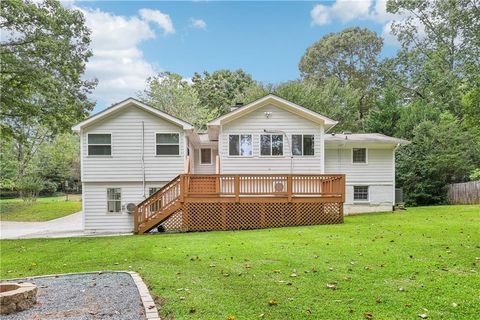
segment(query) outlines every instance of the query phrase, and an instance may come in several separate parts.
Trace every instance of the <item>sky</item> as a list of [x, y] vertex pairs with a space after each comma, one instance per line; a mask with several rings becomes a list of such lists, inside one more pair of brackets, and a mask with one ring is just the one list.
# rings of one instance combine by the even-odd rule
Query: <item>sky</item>
[[100, 82], [90, 98], [98, 102], [95, 111], [99, 111], [112, 104], [131, 96], [135, 97], [145, 86], [147, 78], [163, 71], [178, 73], [187, 80], [197, 72], [242, 68], [257, 81], [274, 84], [299, 78], [298, 63], [307, 48], [326, 34], [354, 26], [365, 27], [386, 38], [381, 56], [391, 56], [398, 50], [398, 45], [389, 31], [391, 21], [400, 18], [385, 12], [386, 0], [335, 0], [337, 1], [273, 2], [195, 1], [191, 2], [137, 1], [65, 1], [64, 5], [81, 10], [84, 14], [87, 25], [91, 30], [93, 56], [87, 64], [85, 78], [89, 79], [96, 78]]

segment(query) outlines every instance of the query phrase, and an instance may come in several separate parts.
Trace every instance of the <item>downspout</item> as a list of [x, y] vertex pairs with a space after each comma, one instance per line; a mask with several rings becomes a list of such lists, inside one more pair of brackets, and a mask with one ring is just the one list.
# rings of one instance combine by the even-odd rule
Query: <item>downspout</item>
[[396, 187], [396, 179], [395, 174], [396, 176], [396, 171], [395, 162], [396, 164], [395, 157], [396, 151], [401, 145], [402, 144], [398, 143], [393, 150], [392, 161], [393, 179], [393, 206], [397, 205], [396, 204], [395, 196], [396, 192], [395, 193]]
[[142, 170], [143, 194], [143, 197], [145, 200], [146, 196], [146, 190], [145, 192], [146, 186], [146, 182], [145, 169], [144, 150], [144, 137], [145, 133], [144, 126], [144, 121], [142, 121], [142, 152], [141, 156]]

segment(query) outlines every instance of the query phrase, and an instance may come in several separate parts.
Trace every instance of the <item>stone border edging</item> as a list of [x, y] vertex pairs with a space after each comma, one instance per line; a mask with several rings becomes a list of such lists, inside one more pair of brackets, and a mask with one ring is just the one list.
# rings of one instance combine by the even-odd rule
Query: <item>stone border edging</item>
[[21, 278], [5, 279], [0, 279], [2, 281], [14, 281], [16, 280], [27, 279], [44, 278], [62, 276], [74, 275], [89, 274], [112, 273], [125, 273], [129, 274], [132, 278], [136, 286], [140, 296], [143, 305], [145, 310], [145, 315], [147, 320], [161, 320], [158, 314], [158, 311], [151, 295], [146, 285], [143, 280], [138, 273], [131, 271], [114, 271], [104, 270], [106, 271], [88, 272], [69, 273], [35, 276], [25, 277]]

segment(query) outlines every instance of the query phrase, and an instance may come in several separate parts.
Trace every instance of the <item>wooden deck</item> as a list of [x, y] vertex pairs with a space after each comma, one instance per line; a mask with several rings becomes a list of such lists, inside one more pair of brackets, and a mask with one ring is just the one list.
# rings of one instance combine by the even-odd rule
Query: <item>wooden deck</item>
[[301, 175], [279, 174], [217, 174], [213, 175], [183, 174], [178, 176], [147, 199], [136, 206], [134, 218], [135, 233], [145, 233], [161, 224], [168, 228], [184, 231], [231, 230], [264, 228], [285, 226], [343, 223], [343, 204], [345, 200], [345, 175]]

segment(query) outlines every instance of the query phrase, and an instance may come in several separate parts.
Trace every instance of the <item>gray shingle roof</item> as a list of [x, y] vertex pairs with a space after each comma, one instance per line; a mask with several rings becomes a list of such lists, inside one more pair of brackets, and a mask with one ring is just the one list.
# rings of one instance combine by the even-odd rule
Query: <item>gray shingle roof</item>
[[411, 142], [406, 140], [392, 137], [377, 133], [362, 133], [358, 134], [325, 134], [325, 143], [342, 142], [358, 142], [373, 143], [394, 144], [398, 144], [405, 145]]

